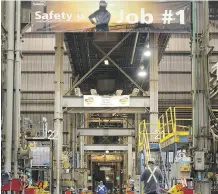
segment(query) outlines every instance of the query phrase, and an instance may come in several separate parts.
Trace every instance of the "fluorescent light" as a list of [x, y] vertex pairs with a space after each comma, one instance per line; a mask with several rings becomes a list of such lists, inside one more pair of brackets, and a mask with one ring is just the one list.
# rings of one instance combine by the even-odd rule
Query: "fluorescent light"
[[148, 50], [144, 52], [144, 55], [148, 57], [151, 56], [151, 52]]
[[138, 75], [141, 77], [144, 77], [148, 74], [144, 71], [139, 71]]
[[106, 59], [105, 61], [104, 59], [104, 64], [107, 65], [109, 65], [109, 61]]

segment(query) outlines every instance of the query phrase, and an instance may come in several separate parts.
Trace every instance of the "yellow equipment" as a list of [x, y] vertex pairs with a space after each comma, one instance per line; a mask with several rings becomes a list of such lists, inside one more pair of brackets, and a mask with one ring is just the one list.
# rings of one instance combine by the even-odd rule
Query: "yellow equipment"
[[183, 188], [182, 184], [177, 184], [173, 186], [168, 192], [170, 194], [183, 194], [182, 188]]

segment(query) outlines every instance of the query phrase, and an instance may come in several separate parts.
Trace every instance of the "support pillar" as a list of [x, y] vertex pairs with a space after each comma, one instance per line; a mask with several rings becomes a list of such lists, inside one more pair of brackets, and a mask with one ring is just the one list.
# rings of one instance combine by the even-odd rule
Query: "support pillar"
[[141, 120], [141, 115], [139, 114], [135, 114], [135, 146], [136, 144], [135, 153], [135, 169], [136, 175], [140, 175], [140, 157], [138, 151], [138, 130], [139, 124]]
[[4, 126], [5, 132], [5, 164], [4, 162], [5, 171], [10, 172], [11, 172], [11, 167], [12, 157], [11, 152], [12, 154], [12, 133], [13, 113], [13, 92], [14, 62], [14, 28], [15, 8], [15, 1], [7, 1], [7, 11], [6, 16], [8, 23], [7, 29], [8, 31], [8, 42], [7, 59], [6, 88], [7, 89], [6, 96], [6, 113], [5, 124], [5, 128]]
[[[209, 45], [209, 14], [208, 1], [198, 2], [193, 1], [192, 12], [193, 27], [192, 40], [192, 79], [193, 101], [193, 157], [194, 168], [196, 173], [195, 192], [202, 194], [206, 193], [211, 194], [211, 189], [210, 182], [207, 176], [207, 172], [209, 161], [209, 156], [211, 149], [209, 136], [210, 136], [209, 114], [208, 110], [210, 98], [209, 93], [208, 61]], [[202, 161], [200, 165], [198, 161]]]
[[21, 77], [21, 58], [20, 54], [21, 50], [20, 46], [21, 42], [20, 37], [21, 39], [21, 33], [20, 35], [21, 27], [20, 17], [21, 9], [21, 2], [22, 1], [18, 0], [16, 2], [16, 43], [15, 47], [16, 51], [15, 71], [14, 73], [15, 77], [14, 84], [15, 91], [14, 104], [14, 117], [13, 121], [14, 123], [13, 127], [14, 143], [13, 157], [14, 167], [14, 176], [15, 178], [19, 178], [18, 175], [18, 152], [20, 140], [20, 119], [21, 121], [20, 114], [20, 102], [21, 104], [20, 97]]
[[57, 171], [56, 176], [56, 194], [62, 193], [61, 182], [62, 166], [63, 138], [63, 117], [62, 104], [63, 88], [64, 80], [63, 67], [64, 47], [64, 34], [62, 33], [56, 33], [55, 39], [56, 37], [55, 54], [55, 94], [54, 115], [54, 129], [57, 133], [58, 137], [56, 141], [55, 140], [56, 146], [55, 145], [56, 153], [56, 167]]
[[[133, 151], [132, 153], [133, 145], [133, 140], [132, 136], [130, 136], [127, 138], [128, 146], [128, 173], [127, 175], [132, 177], [133, 174], [132, 169], [133, 171], [132, 165], [133, 167]], [[132, 119], [127, 121], [129, 122], [127, 126], [128, 128], [132, 128], [132, 127], [129, 123], [133, 124], [133, 120]]]
[[[150, 67], [150, 124], [151, 122], [150, 129], [150, 133], [154, 133], [157, 131], [158, 127], [158, 34], [151, 33], [149, 39], [149, 46], [151, 50]], [[155, 140], [155, 135], [150, 135], [150, 142], [157, 142], [156, 138]]]

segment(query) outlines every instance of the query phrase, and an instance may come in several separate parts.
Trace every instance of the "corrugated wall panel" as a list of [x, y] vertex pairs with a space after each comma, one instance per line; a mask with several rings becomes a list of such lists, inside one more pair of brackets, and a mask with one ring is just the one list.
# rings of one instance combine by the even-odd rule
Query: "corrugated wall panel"
[[191, 69], [191, 60], [189, 56], [185, 55], [172, 55], [168, 54], [170, 55], [164, 55], [159, 65], [159, 71], [181, 71], [185, 72], [189, 71], [190, 73]]
[[191, 91], [190, 90], [190, 94], [185, 93], [187, 94], [175, 94], [177, 93], [173, 94], [160, 94], [159, 92], [159, 100], [172, 99], [178, 100], [182, 99], [180, 100], [184, 99], [188, 100], [192, 99]]
[[213, 34], [211, 35], [210, 36], [210, 46], [214, 46], [214, 51], [218, 51], [218, 34]]
[[173, 92], [181, 91], [191, 91], [191, 75], [187, 74], [159, 74], [159, 81], [158, 79], [159, 87], [159, 91], [168, 91], [166, 92], [175, 91]]
[[[22, 42], [22, 50], [25, 51], [54, 51], [55, 43], [55, 34], [45, 34], [47, 33], [39, 34], [34, 34], [30, 33], [28, 34], [24, 34], [23, 39], [24, 42]], [[64, 45], [65, 50], [66, 50], [66, 46]]]
[[35, 111], [40, 112], [40, 111], [43, 112], [47, 112], [45, 111], [49, 112], [54, 111], [54, 104], [50, 104], [44, 103], [43, 104], [39, 103], [29, 103], [25, 104], [22, 104], [21, 109], [22, 112], [37, 112]]
[[[35, 54], [37, 55], [27, 54], [29, 55], [24, 55], [24, 57], [22, 61], [22, 71], [55, 71], [55, 55], [43, 55]], [[64, 57], [64, 71], [71, 71], [71, 67], [70, 65], [69, 58], [66, 54]]]
[[32, 100], [30, 99], [37, 100], [53, 100], [54, 98], [54, 93], [22, 93], [22, 100]]
[[190, 34], [172, 34], [171, 38], [170, 38], [167, 46], [166, 51], [190, 51]]
[[[54, 81], [54, 74], [45, 73], [41, 74], [33, 74], [30, 73], [26, 74], [22, 74], [22, 90], [27, 91], [54, 91], [54, 86], [55, 88]], [[64, 89], [65, 91], [69, 89], [70, 81], [71, 74], [64, 74]]]
[[[190, 41], [191, 35], [189, 34], [172, 34], [171, 38], [170, 38], [167, 46], [166, 51], [191, 51], [191, 49], [190, 45], [191, 39]], [[218, 34], [211, 34], [210, 37], [210, 46], [214, 46], [214, 51], [218, 51]]]

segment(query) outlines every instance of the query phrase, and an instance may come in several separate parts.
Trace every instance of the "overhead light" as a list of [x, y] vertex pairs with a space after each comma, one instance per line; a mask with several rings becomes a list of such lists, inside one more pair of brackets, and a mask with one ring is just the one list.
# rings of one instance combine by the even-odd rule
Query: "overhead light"
[[148, 50], [144, 52], [144, 55], [147, 57], [151, 56], [151, 52]]
[[117, 96], [121, 96], [123, 91], [124, 90], [117, 90], [116, 93]]
[[[138, 88], [134, 88], [132, 92], [131, 96], [137, 96], [139, 92], [139, 89]], [[140, 72], [139, 71], [139, 73], [140, 73]], [[139, 76], [140, 76], [140, 75], [139, 74]]]
[[104, 152], [107, 154], [109, 154], [109, 151], [107, 150]]
[[107, 175], [106, 180], [109, 180], [109, 177]]
[[143, 77], [145, 77], [147, 74], [145, 70], [144, 71], [144, 66], [140, 66], [140, 71], [138, 72], [138, 76]]
[[98, 95], [97, 92], [97, 90], [96, 89], [92, 89], [90, 91], [92, 96], [93, 95]]
[[109, 65], [109, 61], [106, 59], [105, 61], [104, 59], [104, 64], [107, 65]]
[[149, 48], [149, 44], [148, 45], [147, 43], [146, 48]]

